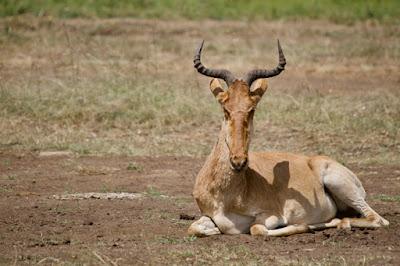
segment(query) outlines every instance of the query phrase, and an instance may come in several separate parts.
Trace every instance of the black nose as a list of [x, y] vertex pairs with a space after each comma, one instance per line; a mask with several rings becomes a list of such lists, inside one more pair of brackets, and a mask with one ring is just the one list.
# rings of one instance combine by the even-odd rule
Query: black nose
[[247, 165], [247, 157], [243, 158], [239, 158], [235, 156], [233, 156], [230, 160], [231, 165], [234, 170], [239, 172], [240, 171]]

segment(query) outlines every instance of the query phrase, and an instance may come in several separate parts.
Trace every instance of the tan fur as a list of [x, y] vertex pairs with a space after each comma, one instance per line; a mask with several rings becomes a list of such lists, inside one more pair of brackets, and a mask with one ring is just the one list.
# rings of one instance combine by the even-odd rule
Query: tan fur
[[[258, 80], [252, 92], [244, 81], [237, 80], [224, 92], [217, 79], [213, 79], [209, 87], [224, 110], [225, 118], [216, 144], [197, 177], [193, 194], [203, 216], [200, 220], [193, 223], [189, 229], [189, 234], [200, 236], [210, 235], [206, 232], [233, 234], [249, 232], [253, 235], [263, 235], [280, 236], [306, 232], [312, 229], [321, 229], [336, 226], [340, 228], [353, 226], [368, 227], [378, 227], [389, 223], [371, 209], [365, 201], [365, 192], [358, 178], [348, 169], [328, 157], [319, 156], [313, 157], [288, 153], [268, 152], [257, 153], [248, 151], [255, 107], [267, 88], [267, 83], [265, 79]], [[338, 210], [344, 210], [350, 208], [354, 209], [365, 218], [355, 218], [335, 219]], [[212, 228], [211, 220], [216, 228]], [[201, 219], [208, 222], [203, 224]], [[207, 228], [207, 232], [201, 228]]]

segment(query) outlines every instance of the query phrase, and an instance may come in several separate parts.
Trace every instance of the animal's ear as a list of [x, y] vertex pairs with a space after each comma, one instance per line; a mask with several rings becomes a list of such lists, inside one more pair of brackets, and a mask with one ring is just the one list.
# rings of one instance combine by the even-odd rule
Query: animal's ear
[[218, 79], [215, 78], [211, 80], [210, 85], [210, 89], [213, 94], [216, 98], [221, 104], [225, 102], [227, 98], [227, 93], [223, 90], [221, 85]]
[[267, 89], [268, 87], [267, 79], [258, 79], [255, 84], [254, 87], [254, 88], [250, 93], [251, 98], [255, 101], [258, 102], [261, 98]]

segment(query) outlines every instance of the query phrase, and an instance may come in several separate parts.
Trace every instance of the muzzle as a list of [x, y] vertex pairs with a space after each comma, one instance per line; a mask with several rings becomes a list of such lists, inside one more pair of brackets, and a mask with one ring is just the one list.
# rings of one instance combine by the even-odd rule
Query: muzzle
[[248, 160], [247, 156], [244, 155], [240, 156], [234, 155], [230, 157], [230, 162], [232, 169], [238, 172], [239, 172], [245, 168], [247, 166]]

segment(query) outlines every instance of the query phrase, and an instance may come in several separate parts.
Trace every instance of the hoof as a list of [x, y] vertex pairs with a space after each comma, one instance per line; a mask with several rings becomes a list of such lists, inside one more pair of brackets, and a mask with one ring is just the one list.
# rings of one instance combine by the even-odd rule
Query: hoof
[[389, 221], [388, 221], [382, 217], [381, 218], [379, 221], [379, 224], [382, 226], [387, 227], [385, 226], [389, 226], [390, 222], [389, 224]]
[[208, 236], [219, 234], [221, 234], [220, 230], [218, 228], [211, 219], [211, 218], [204, 216], [201, 217], [201, 218], [190, 225], [187, 232], [188, 235], [191, 236], [203, 237]]
[[250, 230], [250, 234], [253, 236], [266, 236], [268, 235], [268, 231], [264, 225], [258, 224], [254, 224], [256, 225], [251, 226]]

